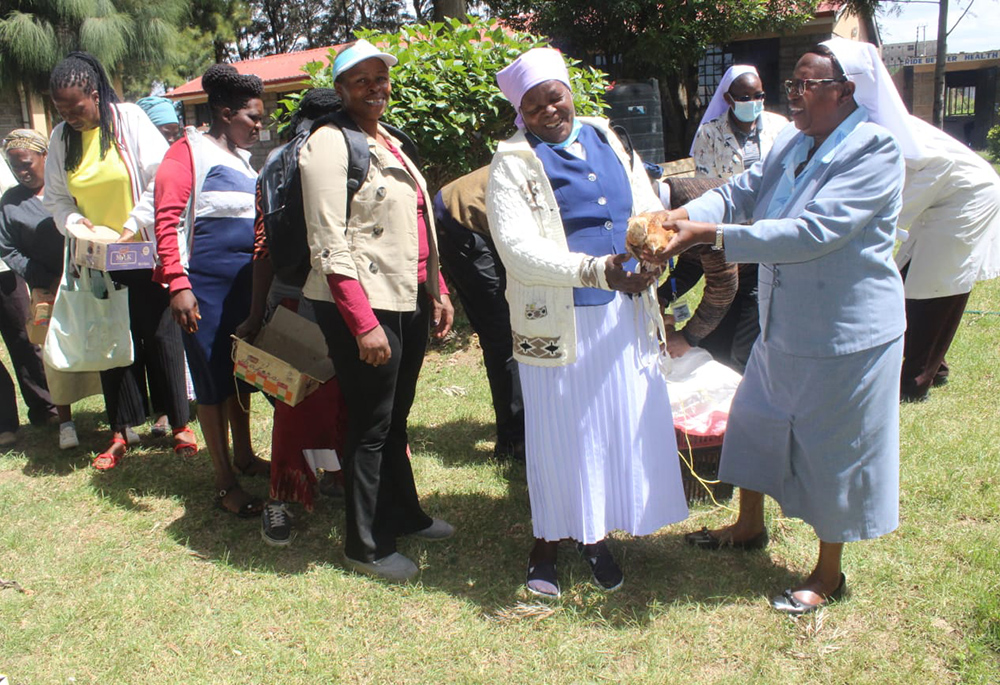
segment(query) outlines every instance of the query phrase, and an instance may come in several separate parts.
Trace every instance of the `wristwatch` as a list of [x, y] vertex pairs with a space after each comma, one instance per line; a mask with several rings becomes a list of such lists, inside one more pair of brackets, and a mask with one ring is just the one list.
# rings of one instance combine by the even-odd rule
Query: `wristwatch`
[[714, 245], [712, 245], [712, 249], [716, 251], [722, 250], [724, 246], [724, 235], [723, 226], [720, 224], [716, 226], [716, 236]]

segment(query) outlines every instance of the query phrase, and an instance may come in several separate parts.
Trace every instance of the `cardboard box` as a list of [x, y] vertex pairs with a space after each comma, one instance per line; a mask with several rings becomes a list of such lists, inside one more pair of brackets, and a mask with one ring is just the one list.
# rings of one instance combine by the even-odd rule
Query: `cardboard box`
[[325, 339], [318, 325], [283, 307], [279, 306], [270, 320], [262, 329], [252, 344], [235, 336], [233, 350], [234, 376], [293, 407], [335, 375], [333, 364], [329, 358]]
[[103, 271], [115, 271], [153, 268], [155, 263], [155, 248], [152, 242], [128, 242], [118, 243], [119, 234], [105, 226], [95, 226], [93, 231], [82, 225], [76, 224], [66, 228], [74, 239], [73, 262], [78, 265]]

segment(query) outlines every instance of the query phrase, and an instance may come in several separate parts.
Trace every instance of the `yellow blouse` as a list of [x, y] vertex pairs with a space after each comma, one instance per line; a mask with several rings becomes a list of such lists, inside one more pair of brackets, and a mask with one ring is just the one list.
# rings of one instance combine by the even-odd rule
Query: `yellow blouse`
[[103, 161], [100, 156], [100, 127], [82, 132], [82, 158], [79, 167], [67, 175], [68, 188], [75, 199], [80, 212], [95, 225], [104, 225], [121, 234], [125, 222], [134, 206], [129, 175], [126, 166], [114, 144], [110, 147]]

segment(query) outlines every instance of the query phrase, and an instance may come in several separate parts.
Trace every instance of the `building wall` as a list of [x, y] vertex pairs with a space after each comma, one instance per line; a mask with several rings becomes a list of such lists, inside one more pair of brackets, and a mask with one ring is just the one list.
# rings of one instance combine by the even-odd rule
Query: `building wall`
[[12, 130], [24, 126], [20, 97], [17, 89], [9, 87], [0, 87], [0, 139]]
[[835, 23], [833, 30], [833, 34], [843, 38], [864, 42], [871, 42], [871, 36], [869, 36], [864, 24], [859, 19], [856, 15], [848, 12], [841, 13]]
[[[1000, 54], [997, 50], [984, 53], [949, 55], [945, 71], [948, 85], [959, 85], [976, 84], [976, 114], [971, 116], [945, 117], [945, 131], [977, 148], [984, 146], [986, 132], [999, 121], [996, 113], [1000, 100], [997, 93], [995, 77], [991, 78], [987, 72], [991, 71], [995, 74], [1000, 65]], [[893, 80], [903, 99], [913, 115], [928, 122], [933, 120], [934, 61], [933, 57], [910, 60], [917, 62], [898, 69], [893, 75]]]
[[[912, 103], [908, 102], [911, 107], [911, 113], [916, 116], [927, 121], [932, 120], [933, 108], [934, 76], [934, 63], [911, 66], [912, 72]], [[946, 75], [961, 71], [976, 71], [983, 69], [1000, 66], [1000, 58], [960, 62], [948, 62], [945, 69]], [[902, 82], [900, 78], [894, 75], [894, 80], [898, 88]], [[949, 54], [949, 58], [955, 56]]]
[[936, 40], [924, 40], [918, 42], [912, 41], [904, 43], [887, 44], [882, 47], [882, 61], [891, 72], [905, 64], [906, 60], [932, 55], [936, 55]]

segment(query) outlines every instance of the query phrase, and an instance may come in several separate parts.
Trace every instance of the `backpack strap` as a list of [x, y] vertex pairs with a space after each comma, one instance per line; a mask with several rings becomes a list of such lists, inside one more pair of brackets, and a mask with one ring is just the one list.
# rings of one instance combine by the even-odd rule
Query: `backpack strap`
[[[320, 117], [312, 123], [310, 134], [326, 124], [333, 123], [342, 131], [348, 151], [347, 204], [347, 217], [350, 218], [350, 209], [353, 198], [367, 178], [370, 165], [370, 153], [367, 134], [361, 130], [346, 112], [339, 110]], [[383, 122], [379, 122], [381, 126], [400, 142], [402, 150], [411, 161], [419, 167], [420, 157], [415, 144], [411, 138], [401, 130]]]
[[347, 217], [350, 218], [351, 204], [354, 196], [366, 179], [370, 164], [370, 151], [368, 145], [367, 134], [362, 131], [346, 112], [339, 110], [317, 118], [311, 127], [310, 134], [326, 124], [333, 123], [339, 128], [344, 136], [348, 154], [347, 195]]

